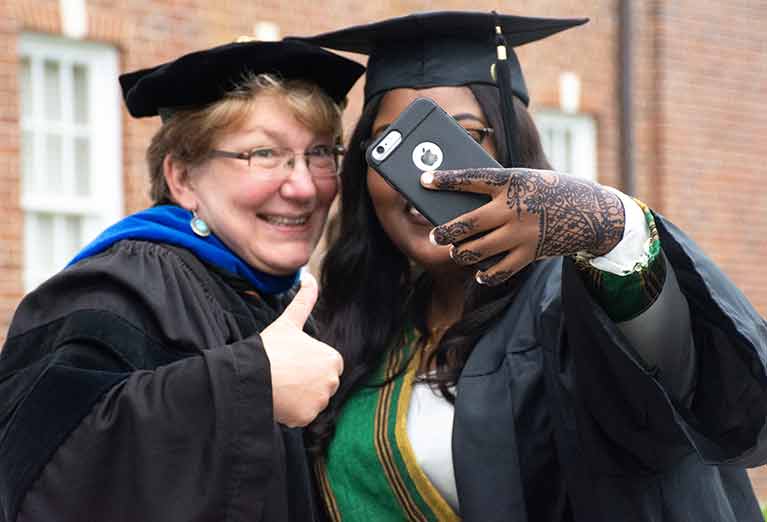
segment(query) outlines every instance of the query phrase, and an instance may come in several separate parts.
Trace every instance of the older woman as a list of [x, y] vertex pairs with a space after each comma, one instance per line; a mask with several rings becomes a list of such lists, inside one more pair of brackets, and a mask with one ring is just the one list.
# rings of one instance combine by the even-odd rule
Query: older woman
[[198, 520], [313, 520], [313, 507], [300, 432], [288, 428], [305, 425], [323, 408], [337, 387], [343, 363], [336, 351], [301, 332], [316, 297], [316, 283], [309, 279], [291, 302], [291, 289], [321, 235], [329, 206], [336, 193], [342, 102], [363, 69], [360, 65], [309, 45], [295, 42], [261, 43], [230, 44], [187, 55], [172, 62], [121, 76], [126, 105], [134, 117], [161, 115], [163, 122], [147, 151], [153, 207], [123, 219], [85, 248], [68, 267], [27, 296], [16, 311], [0, 361], [0, 520], [143, 521]]
[[[530, 99], [512, 45], [521, 45], [586, 22], [458, 12], [416, 14], [310, 38], [322, 46], [369, 54], [364, 109], [343, 164], [339, 232], [323, 263], [322, 338], [342, 352], [346, 367], [339, 392], [311, 427], [317, 459], [316, 473], [330, 519], [346, 521], [421, 521], [610, 522], [683, 521], [752, 522], [762, 519], [744, 468], [767, 461], [767, 378], [767, 324], [733, 285], [680, 230], [642, 204], [608, 187], [551, 171], [526, 105]], [[420, 178], [425, 190], [459, 190], [488, 194], [491, 202], [436, 228], [365, 163], [363, 145], [377, 138], [413, 100], [423, 96], [435, 100], [506, 169], [426, 173]], [[483, 271], [473, 264], [500, 254], [500, 260]]]

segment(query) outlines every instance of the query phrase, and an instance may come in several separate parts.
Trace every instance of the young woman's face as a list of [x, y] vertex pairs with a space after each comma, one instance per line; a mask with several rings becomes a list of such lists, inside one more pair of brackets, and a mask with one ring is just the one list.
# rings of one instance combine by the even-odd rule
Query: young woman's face
[[[394, 244], [409, 258], [425, 268], [454, 267], [449, 255], [449, 246], [434, 246], [429, 240], [428, 235], [433, 226], [378, 174], [372, 168], [368, 168], [367, 175], [368, 190], [377, 216], [383, 228]], [[418, 90], [412, 89], [395, 89], [385, 94], [372, 127], [371, 136], [375, 137], [381, 132], [414, 100], [419, 97], [427, 97], [433, 99], [466, 129], [489, 127], [488, 122], [471, 90], [467, 87], [449, 87], [445, 86]], [[496, 152], [492, 137], [488, 136], [482, 142], [482, 146], [495, 158]]]
[[287, 160], [273, 169], [261, 169], [242, 159], [223, 157], [214, 157], [190, 171], [190, 179], [196, 198], [197, 215], [206, 221], [215, 235], [235, 253], [254, 268], [271, 274], [282, 275], [291, 273], [306, 264], [322, 233], [329, 208], [337, 192], [337, 178], [333, 175], [321, 177], [313, 176], [300, 153], [334, 145], [332, 136], [319, 135], [298, 122], [281, 100], [272, 96], [258, 97], [250, 116], [243, 127], [223, 135], [215, 144], [215, 149], [239, 153], [264, 148], [286, 148], [298, 154], [293, 161]]

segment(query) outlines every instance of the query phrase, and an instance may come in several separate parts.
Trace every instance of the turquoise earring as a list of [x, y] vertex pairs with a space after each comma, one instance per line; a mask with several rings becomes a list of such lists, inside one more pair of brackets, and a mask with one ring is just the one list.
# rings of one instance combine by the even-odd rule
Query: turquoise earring
[[211, 232], [210, 228], [206, 222], [202, 218], [198, 217], [195, 211], [192, 211], [193, 216], [190, 222], [190, 226], [195, 234], [201, 237], [205, 237], [209, 236]]

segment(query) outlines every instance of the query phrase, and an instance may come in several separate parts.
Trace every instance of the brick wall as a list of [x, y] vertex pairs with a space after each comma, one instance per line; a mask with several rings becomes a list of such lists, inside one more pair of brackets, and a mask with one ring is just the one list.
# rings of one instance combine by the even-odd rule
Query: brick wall
[[21, 265], [22, 225], [19, 203], [19, 126], [18, 122], [19, 102], [16, 84], [16, 73], [18, 60], [16, 50], [17, 25], [10, 15], [11, 5], [3, 0], [0, 4], [0, 332], [5, 332], [10, 316], [22, 293]]
[[[681, 0], [634, 2], [636, 47], [635, 66], [636, 163], [638, 195], [679, 224], [706, 249], [763, 313], [767, 315], [767, 272], [759, 269], [767, 251], [767, 193], [762, 186], [765, 180], [763, 155], [767, 116], [761, 104], [767, 96], [767, 44], [761, 27], [767, 18], [767, 3], [750, 1]], [[278, 24], [283, 34], [308, 34], [421, 10], [466, 8], [466, 1], [400, 1], [380, 2], [259, 0], [251, 2], [213, 2], [198, 0], [131, 1], [87, 0], [89, 39], [109, 43], [119, 50], [121, 71], [154, 65], [190, 51], [230, 41], [240, 34], [251, 34], [254, 22], [269, 21]], [[597, 120], [599, 180], [620, 187], [617, 61], [618, 14], [617, 0], [521, 0], [514, 3], [514, 13], [543, 16], [588, 16], [590, 24], [518, 50], [532, 95], [532, 109], [558, 106], [558, 76], [564, 70], [578, 73], [582, 83], [581, 110]], [[59, 2], [47, 0], [0, 0], [0, 343], [22, 291], [22, 223], [19, 205], [19, 136], [16, 44], [21, 31], [60, 33]], [[123, 159], [126, 214], [148, 205], [144, 150], [158, 123], [157, 119], [133, 120], [123, 111]], [[353, 91], [345, 120], [349, 128], [359, 112], [360, 84]], [[484, 0], [472, 3], [471, 8], [509, 10], [509, 4]], [[754, 474], [762, 497], [767, 499], [767, 479]]]
[[[657, 0], [645, 7], [654, 21], [656, 66], [655, 91], [646, 101], [645, 107], [655, 106], [655, 153], [642, 160], [642, 172], [657, 170], [655, 177], [660, 188], [660, 208], [698, 242], [748, 296], [763, 315], [767, 315], [767, 273], [762, 269], [767, 252], [767, 192], [763, 189], [767, 176], [764, 159], [767, 118], [763, 107], [767, 92], [767, 43], [761, 28], [767, 17], [767, 5], [763, 2], [727, 2], [682, 0], [674, 2]], [[751, 471], [755, 488], [763, 502], [767, 501], [767, 468]]]
[[712, 256], [748, 295], [763, 313], [767, 313], [767, 273], [762, 268], [767, 249], [767, 192], [762, 187], [766, 179], [764, 164], [764, 139], [767, 134], [767, 113], [763, 110], [767, 89], [767, 42], [760, 29], [767, 16], [767, 3], [732, 2], [724, 8], [719, 2], [682, 1], [678, 2], [658, 2], [657, 16], [659, 37], [663, 44], [661, 81], [662, 111], [661, 177], [664, 210], [689, 232], [691, 236], [705, 246]]

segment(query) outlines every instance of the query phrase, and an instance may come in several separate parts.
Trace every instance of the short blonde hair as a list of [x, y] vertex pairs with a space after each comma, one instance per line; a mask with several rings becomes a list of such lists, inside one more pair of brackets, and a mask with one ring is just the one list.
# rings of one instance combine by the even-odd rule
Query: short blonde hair
[[202, 108], [174, 111], [152, 138], [146, 154], [150, 178], [150, 197], [155, 205], [174, 203], [163, 174], [163, 162], [167, 155], [190, 166], [200, 165], [206, 160], [214, 144], [221, 135], [243, 125], [250, 115], [257, 97], [265, 95], [273, 96], [280, 102], [284, 103], [300, 123], [317, 134], [332, 136], [336, 142], [340, 143], [342, 132], [342, 106], [335, 102], [319, 87], [304, 80], [284, 80], [270, 73], [245, 76], [242, 82], [221, 99]]

